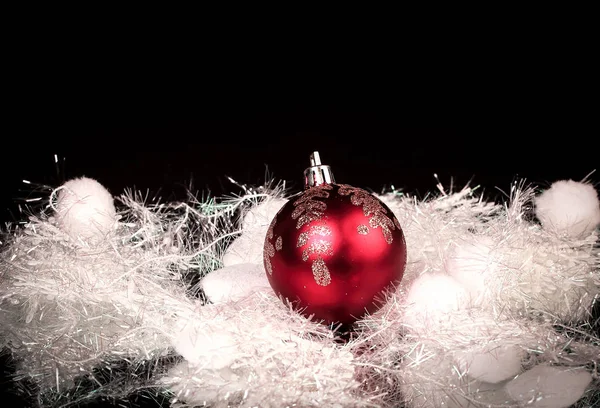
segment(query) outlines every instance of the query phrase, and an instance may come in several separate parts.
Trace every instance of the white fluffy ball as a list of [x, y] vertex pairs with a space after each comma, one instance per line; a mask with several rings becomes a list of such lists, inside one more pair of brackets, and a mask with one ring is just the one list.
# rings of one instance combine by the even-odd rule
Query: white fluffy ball
[[446, 275], [437, 274], [425, 274], [416, 279], [410, 288], [408, 294], [406, 301], [407, 305], [403, 319], [403, 323], [416, 331], [425, 330], [434, 330], [440, 325], [447, 321], [449, 313], [459, 310], [468, 305], [469, 299], [468, 293], [463, 286], [451, 277]]
[[205, 368], [214, 369], [221, 369], [230, 365], [234, 362], [239, 347], [231, 332], [225, 328], [220, 329], [216, 326], [203, 326], [193, 322], [189, 322], [175, 337], [174, 342], [174, 349], [191, 364], [196, 365], [201, 365]]
[[94, 244], [99, 242], [114, 228], [116, 220], [116, 213], [113, 196], [109, 193], [107, 189], [94, 179], [83, 177], [70, 180], [57, 189], [58, 193], [55, 205], [57, 223], [61, 229], [77, 241], [82, 240], [88, 243]]
[[265, 234], [271, 222], [277, 213], [287, 202], [287, 200], [278, 198], [271, 197], [261, 204], [250, 209], [243, 218], [242, 227], [244, 230], [253, 229], [264, 229]]
[[239, 300], [257, 291], [272, 291], [263, 266], [255, 264], [239, 264], [233, 266], [227, 267], [211, 272], [201, 280], [200, 285], [208, 299], [213, 303], [222, 303]]
[[489, 383], [498, 383], [515, 376], [521, 372], [521, 364], [522, 360], [525, 356], [523, 349], [514, 345], [501, 345], [490, 343], [478, 349], [470, 350], [459, 355], [457, 359], [458, 365], [462, 372], [466, 373], [472, 378]]
[[227, 249], [223, 258], [223, 263], [225, 267], [246, 263], [263, 264], [263, 257], [264, 241], [269, 225], [277, 213], [288, 200], [276, 198], [270, 198], [259, 205], [252, 208], [247, 212], [242, 221], [242, 235], [235, 240]]
[[515, 400], [522, 404], [538, 408], [565, 408], [570, 406], [579, 400], [592, 380], [592, 376], [589, 372], [582, 369], [574, 369], [566, 367], [557, 367], [546, 365], [538, 365], [520, 375], [506, 384], [506, 389], [509, 395]]
[[592, 185], [571, 180], [564, 180], [553, 183], [551, 187], [538, 196], [535, 201], [536, 214], [545, 229], [552, 230], [576, 238], [586, 238], [600, 223], [600, 203], [597, 192]]
[[227, 247], [222, 260], [225, 267], [248, 263], [253, 264], [263, 264], [263, 259], [264, 239], [266, 235], [266, 229], [263, 237], [263, 234], [254, 237], [250, 234], [244, 233], [238, 237]]

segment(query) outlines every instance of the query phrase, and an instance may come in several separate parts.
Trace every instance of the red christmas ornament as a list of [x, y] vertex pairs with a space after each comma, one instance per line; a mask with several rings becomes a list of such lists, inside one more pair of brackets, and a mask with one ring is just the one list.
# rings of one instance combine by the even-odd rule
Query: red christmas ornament
[[285, 204], [271, 222], [265, 241], [263, 256], [269, 282], [278, 296], [290, 302], [307, 317], [313, 315], [315, 319], [327, 324], [349, 324], [380, 308], [382, 299], [375, 298], [401, 281], [406, 263], [406, 244], [401, 226], [391, 210], [377, 198], [364, 190], [343, 184], [336, 184], [328, 166], [321, 165], [318, 152], [311, 154], [311, 166], [305, 172], [305, 191]]

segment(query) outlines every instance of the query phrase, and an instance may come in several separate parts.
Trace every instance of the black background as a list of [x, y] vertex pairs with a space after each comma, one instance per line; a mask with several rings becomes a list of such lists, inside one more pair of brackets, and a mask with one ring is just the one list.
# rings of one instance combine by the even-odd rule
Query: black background
[[[378, 192], [391, 186], [422, 197], [428, 192], [436, 191], [436, 173], [444, 187], [481, 186], [488, 199], [501, 199], [513, 181], [522, 179], [543, 187], [556, 180], [568, 178], [580, 180], [598, 167], [597, 143], [598, 129], [585, 126], [549, 123], [532, 126], [530, 122], [517, 126], [472, 125], [418, 126], [398, 115], [356, 111], [326, 111], [295, 110], [250, 113], [234, 111], [187, 121], [54, 121], [45, 128], [21, 129], [21, 134], [13, 138], [12, 150], [6, 149], [1, 165], [3, 199], [1, 203], [2, 219], [6, 221], [20, 217], [16, 205], [20, 200], [46, 194], [34, 191], [37, 184], [55, 188], [70, 178], [84, 176], [95, 178], [117, 196], [127, 188], [153, 192], [165, 200], [183, 199], [189, 190], [216, 196], [239, 192], [239, 188], [229, 181], [228, 176], [241, 184], [262, 185], [266, 180], [285, 181], [292, 192], [302, 189], [302, 177], [312, 151], [319, 150], [323, 163], [331, 166], [337, 181]], [[588, 179], [597, 183], [600, 174], [594, 172]], [[21, 180], [29, 180], [34, 186], [26, 185]]]

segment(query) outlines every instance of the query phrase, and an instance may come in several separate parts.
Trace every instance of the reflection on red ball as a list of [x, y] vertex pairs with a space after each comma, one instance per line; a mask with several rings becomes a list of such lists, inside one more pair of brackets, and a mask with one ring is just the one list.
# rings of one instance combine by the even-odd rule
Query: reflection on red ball
[[323, 184], [306, 190], [298, 197], [292, 198], [277, 214], [270, 225], [265, 242], [264, 253], [264, 262], [270, 284], [278, 296], [289, 301], [307, 317], [312, 315], [315, 320], [328, 324], [350, 324], [381, 307], [382, 295], [401, 281], [406, 263], [406, 244], [401, 226], [391, 210], [377, 198], [364, 190], [341, 184]]

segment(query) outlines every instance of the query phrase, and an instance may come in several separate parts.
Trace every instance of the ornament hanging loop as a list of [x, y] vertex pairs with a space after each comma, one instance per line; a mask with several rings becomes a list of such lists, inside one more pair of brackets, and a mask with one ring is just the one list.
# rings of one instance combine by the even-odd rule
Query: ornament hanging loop
[[331, 184], [335, 183], [334, 177], [332, 171], [328, 165], [322, 165], [321, 162], [319, 153], [316, 151], [311, 154], [310, 158], [310, 162], [311, 166], [304, 171], [305, 185], [305, 189], [306, 189], [324, 184]]

